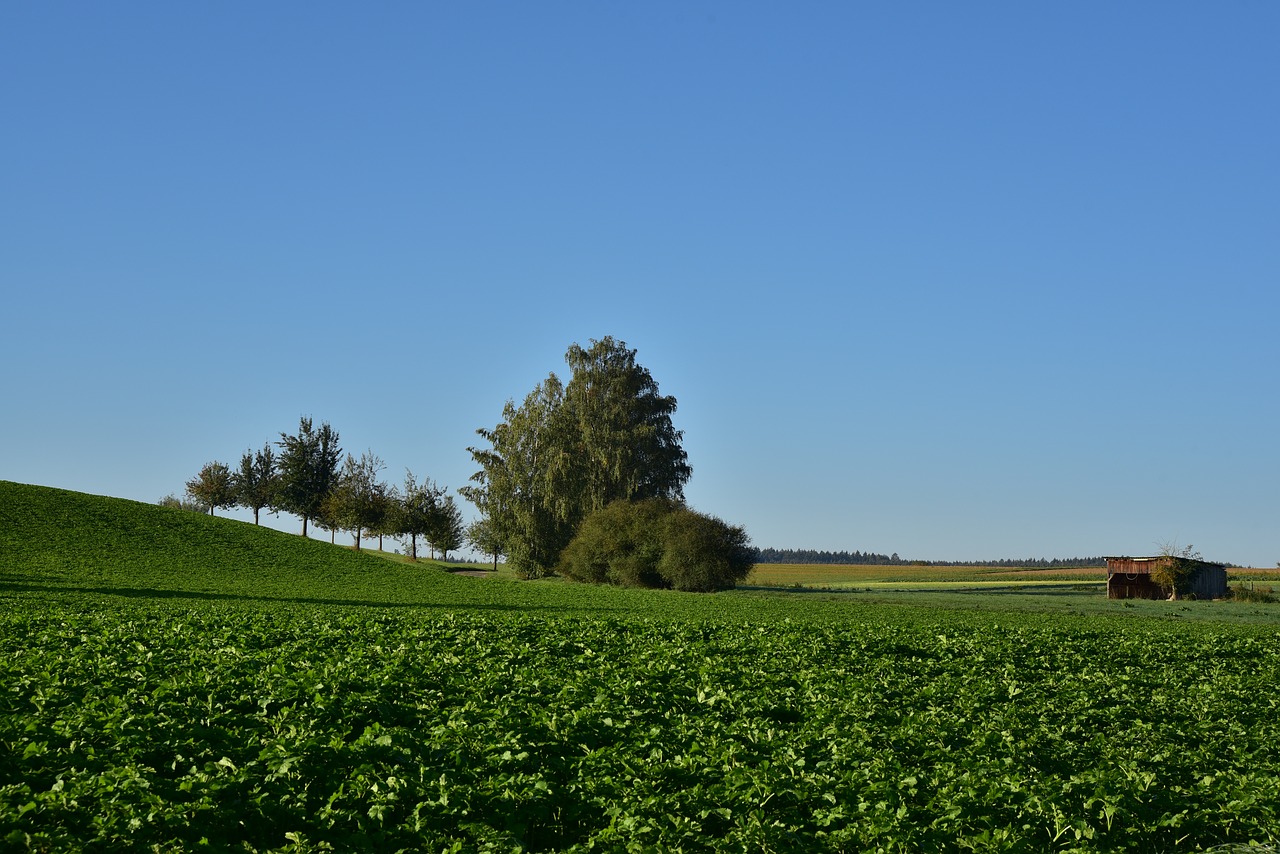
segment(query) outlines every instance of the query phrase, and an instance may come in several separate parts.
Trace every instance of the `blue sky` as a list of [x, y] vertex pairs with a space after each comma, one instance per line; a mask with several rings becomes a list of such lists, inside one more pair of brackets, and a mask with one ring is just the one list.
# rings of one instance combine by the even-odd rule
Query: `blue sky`
[[1280, 335], [1280, 140], [1279, 6], [1267, 3], [844, 3], [104, 4], [52, 2], [0, 6], [0, 360], [0, 478], [149, 501], [177, 491], [209, 459], [231, 462], [310, 415], [337, 428], [348, 451], [374, 450], [397, 481], [406, 467], [456, 489], [476, 470], [465, 448], [551, 370], [563, 374], [566, 347], [608, 335], [626, 341], [678, 406], [693, 474], [686, 495], [696, 508], [744, 525], [758, 546], [874, 551], [943, 560], [1147, 553], [1172, 540], [1224, 561], [1264, 566], [1280, 561]]

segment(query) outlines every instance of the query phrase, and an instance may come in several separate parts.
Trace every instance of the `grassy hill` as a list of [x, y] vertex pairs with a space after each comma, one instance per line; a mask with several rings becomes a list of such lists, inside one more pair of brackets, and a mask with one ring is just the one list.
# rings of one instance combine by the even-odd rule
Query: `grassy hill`
[[428, 604], [441, 598], [442, 591], [466, 583], [448, 576], [437, 563], [402, 564], [244, 522], [126, 500], [0, 481], [0, 582], [11, 589], [57, 590], [135, 595], [196, 594], [224, 597]]

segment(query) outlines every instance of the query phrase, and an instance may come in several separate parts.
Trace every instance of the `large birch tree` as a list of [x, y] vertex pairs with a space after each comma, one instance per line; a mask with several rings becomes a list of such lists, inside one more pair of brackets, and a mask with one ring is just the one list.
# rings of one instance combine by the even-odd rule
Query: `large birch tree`
[[583, 519], [615, 501], [654, 498], [681, 500], [691, 469], [671, 417], [676, 409], [676, 398], [661, 395], [651, 373], [636, 361], [636, 351], [608, 336], [584, 348], [574, 343], [564, 357], [572, 373], [566, 386], [553, 372], [517, 406], [508, 400], [500, 424], [476, 431], [490, 446], [468, 448], [480, 469], [461, 493], [484, 515], [490, 533], [518, 574], [526, 578], [548, 574]]

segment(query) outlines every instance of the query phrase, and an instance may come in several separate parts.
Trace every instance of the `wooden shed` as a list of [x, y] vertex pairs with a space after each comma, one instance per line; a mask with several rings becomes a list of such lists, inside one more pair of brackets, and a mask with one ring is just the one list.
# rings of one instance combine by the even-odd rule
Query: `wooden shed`
[[[1112, 599], [1164, 599], [1173, 598], [1170, 590], [1155, 582], [1151, 576], [1153, 570], [1170, 559], [1166, 556], [1136, 557], [1106, 557], [1107, 567], [1107, 596]], [[1226, 597], [1228, 591], [1225, 566], [1205, 561], [1183, 559], [1194, 565], [1189, 593], [1198, 599], [1210, 599]]]

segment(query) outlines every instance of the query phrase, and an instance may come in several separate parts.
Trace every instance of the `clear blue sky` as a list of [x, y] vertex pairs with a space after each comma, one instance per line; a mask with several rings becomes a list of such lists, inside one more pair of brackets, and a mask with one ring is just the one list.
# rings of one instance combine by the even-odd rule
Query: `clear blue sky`
[[746, 526], [756, 546], [881, 551], [924, 560], [1151, 553], [1164, 541], [1193, 544], [1209, 558], [1270, 567], [1280, 558], [1280, 108], [1280, 5], [1269, 3], [319, 3], [217, 4], [49, 2], [0, 5], [0, 478], [149, 501], [177, 491], [209, 459], [232, 463], [308, 415], [333, 424], [349, 451], [374, 450], [397, 481], [406, 467], [456, 489], [476, 470], [465, 448], [551, 370], [563, 373], [566, 347], [610, 334], [631, 344], [678, 409], [693, 473], [686, 495], [697, 508]]

